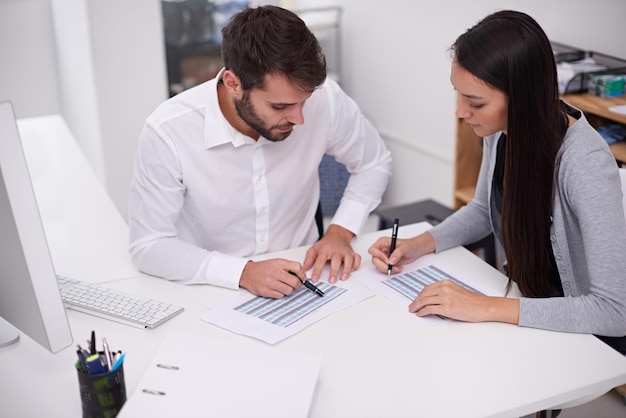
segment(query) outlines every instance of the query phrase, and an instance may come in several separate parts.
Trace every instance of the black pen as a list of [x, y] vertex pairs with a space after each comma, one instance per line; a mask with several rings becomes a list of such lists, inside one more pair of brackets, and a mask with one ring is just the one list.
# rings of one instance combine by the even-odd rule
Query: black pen
[[90, 351], [91, 355], [96, 354], [97, 354], [96, 344], [95, 335], [95, 331], [92, 331], [91, 334], [90, 347]]
[[298, 277], [296, 273], [289, 271], [289, 273], [298, 278], [305, 287], [313, 292], [319, 296], [322, 297], [324, 296], [324, 292], [317, 287], [309, 281], [307, 280], [303, 280]]
[[[392, 230], [392, 234], [390, 247], [389, 252], [389, 258], [395, 249], [396, 245], [396, 244], [399, 225], [399, 219], [395, 217]], [[392, 269], [392, 265], [388, 263], [388, 275], [391, 275]]]

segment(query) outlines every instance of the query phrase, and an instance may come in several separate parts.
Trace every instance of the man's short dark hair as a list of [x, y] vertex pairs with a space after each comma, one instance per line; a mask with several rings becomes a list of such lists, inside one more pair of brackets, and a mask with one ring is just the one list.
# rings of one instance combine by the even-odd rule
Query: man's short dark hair
[[241, 81], [243, 89], [263, 88], [265, 76], [269, 74], [285, 76], [289, 80], [307, 91], [312, 91], [323, 83], [326, 78], [326, 62], [318, 41], [302, 20], [294, 12], [275, 6], [267, 5], [254, 8], [247, 8], [235, 15], [223, 30], [222, 57], [225, 67], [233, 71]]

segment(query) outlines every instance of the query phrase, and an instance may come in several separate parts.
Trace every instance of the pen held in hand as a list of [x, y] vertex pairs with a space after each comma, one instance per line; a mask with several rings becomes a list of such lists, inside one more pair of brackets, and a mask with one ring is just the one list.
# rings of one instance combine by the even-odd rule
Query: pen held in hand
[[[389, 257], [391, 257], [391, 255], [395, 249], [396, 245], [398, 231], [399, 225], [399, 219], [395, 217], [392, 230], [392, 234], [390, 247], [389, 252]], [[392, 269], [392, 265], [388, 263], [388, 270], [387, 274], [391, 276]]]
[[289, 271], [290, 274], [298, 278], [303, 285], [308, 289], [319, 296], [322, 297], [324, 296], [324, 292], [321, 290], [316, 286], [309, 281], [307, 280], [303, 280], [298, 277], [296, 273]]

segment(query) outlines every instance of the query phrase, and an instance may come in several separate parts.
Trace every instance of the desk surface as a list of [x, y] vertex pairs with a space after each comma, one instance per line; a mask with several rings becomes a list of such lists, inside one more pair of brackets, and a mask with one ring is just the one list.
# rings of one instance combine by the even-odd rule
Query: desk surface
[[[324, 319], [276, 345], [276, 349], [313, 354], [322, 357], [319, 392], [312, 410], [312, 417], [451, 416], [477, 417], [498, 416], [522, 416], [542, 409], [590, 400], [626, 382], [626, 359], [592, 336], [550, 332], [497, 323], [470, 324], [452, 321], [434, 328], [378, 295]], [[75, 343], [83, 344], [93, 328], [114, 347], [127, 351], [125, 369], [127, 392], [131, 394], [164, 337], [170, 333], [188, 333], [254, 344], [266, 344], [205, 323], [199, 319], [209, 302], [230, 294], [235, 291], [208, 286], [186, 286], [139, 274], [131, 268], [126, 249], [126, 232], [123, 221], [112, 205], [100, 211], [92, 206], [100, 199], [85, 199], [76, 193], [71, 203], [92, 214], [91, 222], [110, 227], [88, 243], [83, 230], [62, 224], [81, 220], [51, 214], [61, 209], [54, 194], [37, 193], [51, 244], [61, 246], [52, 251], [55, 264], [79, 278], [107, 282], [109, 286], [133, 294], [165, 300], [185, 307], [185, 312], [153, 330], [141, 330], [77, 312], [67, 311]], [[76, 372], [73, 367], [76, 351], [71, 347], [53, 355], [22, 334], [18, 343], [0, 350], [0, 405], [5, 416], [38, 416], [79, 417], [81, 412]], [[495, 288], [504, 288], [506, 278], [464, 248], [456, 248], [436, 255], [442, 262], [448, 263]], [[366, 250], [379, 235], [387, 235], [389, 230], [363, 235], [354, 242], [355, 249], [363, 255], [362, 269], [372, 269]], [[299, 248], [261, 257], [278, 256], [303, 261], [306, 248]], [[400, 236], [409, 236], [425, 228], [426, 223], [401, 227]], [[55, 159], [41, 160], [41, 171], [59, 171], [61, 166], [51, 169]], [[58, 121], [37, 119], [19, 128], [46, 127], [45, 123]], [[74, 142], [61, 143], [69, 133], [53, 138], [58, 147], [75, 148]], [[91, 193], [105, 193], [97, 182], [90, 185]], [[37, 136], [31, 133], [22, 139], [26, 142]], [[44, 177], [34, 176], [34, 182]]]

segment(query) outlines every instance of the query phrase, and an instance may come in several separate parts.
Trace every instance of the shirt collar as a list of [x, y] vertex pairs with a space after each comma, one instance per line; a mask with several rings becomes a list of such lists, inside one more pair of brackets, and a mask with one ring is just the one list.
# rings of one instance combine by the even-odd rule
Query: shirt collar
[[225, 68], [222, 68], [219, 72], [216, 77], [208, 82], [207, 97], [207, 105], [205, 111], [204, 144], [207, 149], [213, 148], [224, 144], [231, 143], [235, 148], [249, 143], [255, 143], [252, 139], [247, 137], [236, 130], [227, 120], [224, 116], [219, 105], [217, 90], [218, 85], [218, 81], [222, 79]]

